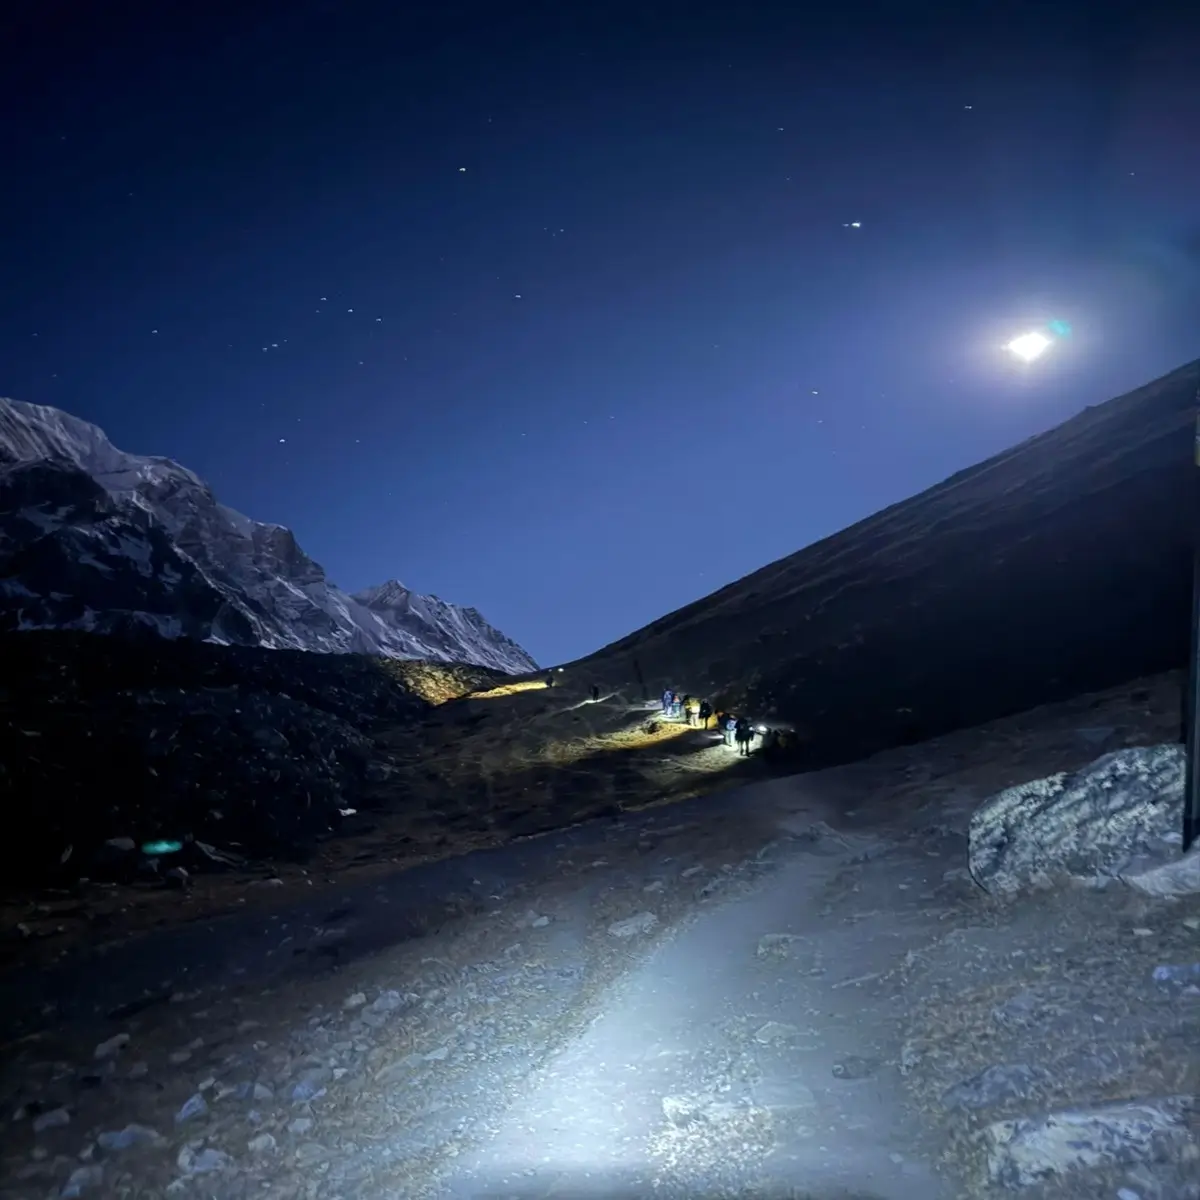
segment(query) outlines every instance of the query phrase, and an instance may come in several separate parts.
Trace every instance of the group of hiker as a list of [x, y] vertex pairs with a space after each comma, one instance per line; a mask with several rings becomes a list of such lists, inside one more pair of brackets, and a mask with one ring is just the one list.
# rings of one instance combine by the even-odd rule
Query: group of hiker
[[728, 712], [715, 710], [709, 701], [689, 694], [681, 694], [672, 689], [666, 689], [661, 698], [663, 714], [669, 719], [686, 721], [688, 725], [709, 730], [711, 721], [715, 719], [715, 728], [722, 734], [725, 746], [736, 747], [740, 755], [749, 756], [757, 731], [749, 718]]

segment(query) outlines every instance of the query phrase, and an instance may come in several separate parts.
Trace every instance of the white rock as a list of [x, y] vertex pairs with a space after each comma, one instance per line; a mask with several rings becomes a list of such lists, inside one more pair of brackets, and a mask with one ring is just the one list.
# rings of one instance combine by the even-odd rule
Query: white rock
[[41, 1114], [34, 1119], [32, 1123], [33, 1133], [39, 1134], [48, 1130], [65, 1126], [70, 1123], [70, 1115], [67, 1109], [62, 1106]]
[[643, 911], [623, 920], [612, 923], [608, 928], [609, 935], [620, 938], [629, 938], [647, 933], [657, 925], [658, 919], [654, 913], [647, 911]]
[[1009, 1188], [1024, 1188], [1049, 1178], [1089, 1168], [1129, 1166], [1184, 1158], [1200, 1150], [1189, 1122], [1197, 1100], [1191, 1096], [1174, 1096], [1153, 1100], [1055, 1112], [1036, 1117], [994, 1122], [982, 1130], [990, 1182]]
[[1200, 893], [1200, 849], [1193, 849], [1187, 854], [1174, 860], [1139, 871], [1134, 869], [1121, 875], [1124, 882], [1144, 893], [1159, 897], [1170, 897]]
[[[1009, 788], [984, 803], [972, 816], [969, 831], [969, 865], [973, 879], [989, 893], [1006, 896], [1072, 879], [1098, 886], [1121, 879], [1127, 881], [1156, 879], [1158, 870], [1178, 860], [1179, 827], [1182, 817], [1185, 751], [1174, 743], [1117, 750], [1072, 773], [1062, 773]], [[1173, 874], [1171, 886], [1180, 886], [1179, 878]]]
[[94, 1059], [103, 1060], [116, 1056], [130, 1041], [130, 1035], [126, 1033], [119, 1033], [96, 1046], [94, 1052]]

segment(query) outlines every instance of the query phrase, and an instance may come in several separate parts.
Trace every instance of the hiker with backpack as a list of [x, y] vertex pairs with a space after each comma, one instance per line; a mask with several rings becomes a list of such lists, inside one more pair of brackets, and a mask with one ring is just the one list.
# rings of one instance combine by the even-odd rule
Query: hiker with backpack
[[723, 735], [724, 744], [731, 749], [734, 745], [734, 737], [737, 727], [737, 718], [732, 714], [726, 713], [722, 715], [722, 722], [721, 727]]
[[748, 718], [744, 716], [737, 718], [735, 725], [735, 737], [740, 755], [749, 756], [750, 752], [750, 746], [754, 736], [753, 728]]

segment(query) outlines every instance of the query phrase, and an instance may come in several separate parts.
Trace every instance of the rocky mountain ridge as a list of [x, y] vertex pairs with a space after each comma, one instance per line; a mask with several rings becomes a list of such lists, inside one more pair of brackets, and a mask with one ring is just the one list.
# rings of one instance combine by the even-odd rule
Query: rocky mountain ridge
[[98, 427], [59, 410], [0, 398], [0, 630], [62, 629], [112, 634], [149, 629], [163, 638], [189, 638], [225, 644], [469, 663], [515, 674], [536, 669], [536, 663], [520, 646], [489, 624], [479, 612], [411, 591], [394, 580], [352, 596], [335, 586], [285, 527], [255, 521], [220, 503], [206, 483], [190, 470], [167, 458], [128, 454], [116, 448]]

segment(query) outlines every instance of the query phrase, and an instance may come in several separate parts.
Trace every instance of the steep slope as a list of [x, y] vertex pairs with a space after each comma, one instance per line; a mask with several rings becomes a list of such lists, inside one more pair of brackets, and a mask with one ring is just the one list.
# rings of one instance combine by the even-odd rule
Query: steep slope
[[142, 626], [169, 638], [183, 636], [230, 644], [465, 662], [517, 673], [537, 668], [531, 657], [472, 610], [413, 593], [393, 582], [353, 598], [333, 585], [286, 528], [254, 521], [218, 502], [209, 487], [191, 471], [166, 458], [131, 455], [116, 449], [99, 428], [55, 409], [0, 399], [0, 629], [61, 628], [109, 633]]
[[643, 684], [650, 694], [672, 684], [795, 726], [801, 737], [800, 766], [829, 765], [1182, 664], [1189, 628], [1190, 552], [1196, 520], [1197, 471], [1191, 455], [1200, 363], [1196, 361], [1134, 392], [1089, 409], [1051, 430], [696, 602], [583, 659], [577, 668], [613, 686]]

